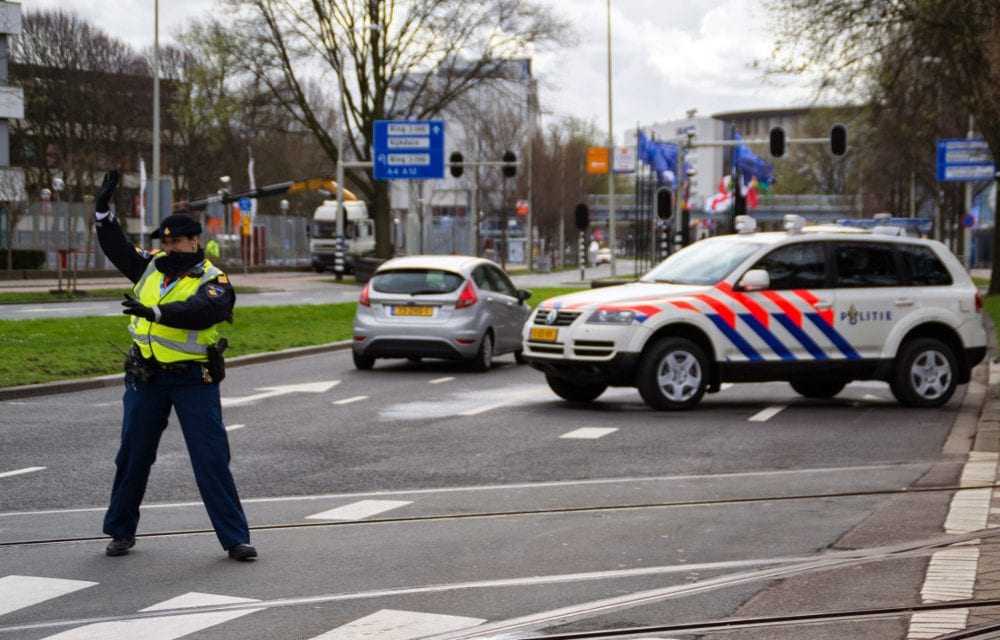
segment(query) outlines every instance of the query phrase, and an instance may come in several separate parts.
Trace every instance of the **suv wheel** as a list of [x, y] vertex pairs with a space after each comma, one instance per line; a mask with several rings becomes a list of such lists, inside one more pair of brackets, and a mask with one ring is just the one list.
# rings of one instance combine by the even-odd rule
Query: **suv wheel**
[[951, 348], [941, 341], [931, 338], [920, 338], [904, 344], [897, 355], [895, 362], [895, 369], [890, 386], [894, 396], [901, 404], [914, 407], [937, 407], [946, 403], [952, 396], [957, 386], [958, 362]]
[[492, 368], [494, 351], [493, 338], [492, 334], [488, 331], [484, 336], [481, 342], [479, 350], [471, 361], [473, 369], [478, 372], [487, 372]]
[[807, 398], [826, 399], [834, 397], [843, 390], [847, 383], [847, 380], [829, 379], [807, 379], [797, 378], [797, 379], [788, 380], [792, 388], [799, 394]]
[[356, 352], [352, 352], [353, 360], [355, 368], [359, 370], [369, 370], [373, 368], [375, 362], [375, 358], [359, 354]]
[[696, 343], [684, 338], [666, 338], [656, 342], [645, 354], [639, 366], [637, 385], [641, 396], [649, 407], [658, 410], [679, 410], [688, 409], [698, 404], [705, 392], [708, 379], [708, 366], [707, 359], [702, 349]]
[[565, 400], [572, 402], [584, 403], [593, 401], [598, 397], [607, 389], [608, 385], [601, 383], [580, 384], [574, 383], [564, 378], [546, 374], [546, 381], [554, 393]]

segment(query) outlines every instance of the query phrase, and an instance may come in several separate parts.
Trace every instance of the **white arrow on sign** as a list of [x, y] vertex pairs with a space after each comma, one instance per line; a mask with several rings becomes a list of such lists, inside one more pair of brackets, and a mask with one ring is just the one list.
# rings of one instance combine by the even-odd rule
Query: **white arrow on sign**
[[328, 391], [339, 384], [339, 380], [322, 382], [284, 385], [280, 386], [261, 388], [255, 390], [262, 392], [256, 394], [233, 398], [221, 398], [222, 407], [240, 406], [253, 403], [261, 400], [273, 397], [295, 393], [324, 393]]

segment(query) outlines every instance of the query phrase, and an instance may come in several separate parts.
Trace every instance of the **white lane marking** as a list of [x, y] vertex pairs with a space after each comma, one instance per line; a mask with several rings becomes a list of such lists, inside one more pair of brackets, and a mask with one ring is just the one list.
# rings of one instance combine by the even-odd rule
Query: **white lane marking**
[[443, 377], [429, 381], [429, 384], [440, 384], [452, 381], [456, 379], [455, 377]]
[[311, 383], [295, 384], [258, 388], [259, 393], [246, 396], [221, 399], [222, 407], [240, 406], [253, 403], [265, 399], [295, 393], [325, 393], [339, 384], [339, 380]]
[[604, 428], [584, 427], [563, 434], [559, 437], [562, 439], [597, 439], [618, 431], [618, 428]]
[[733, 387], [735, 383], [724, 383], [720, 384], [720, 393], [721, 391], [725, 391], [728, 389]]
[[[901, 464], [889, 464], [803, 469], [771, 470], [714, 474], [609, 478], [583, 480], [528, 483], [515, 483], [504, 485], [481, 485], [418, 489], [404, 489], [366, 492], [241, 498], [241, 503], [257, 504], [358, 498], [365, 497], [427, 495], [472, 492], [503, 491], [512, 490], [618, 484], [636, 484], [683, 480], [702, 480], [771, 477], [781, 477], [800, 474], [807, 475], [827, 473], [846, 473], [869, 472], [875, 470], [914, 469], [927, 469], [934, 462], [913, 462]], [[75, 513], [105, 513], [108, 506], [28, 511], [0, 512], [0, 518], [11, 517], [57, 515]], [[204, 508], [202, 501], [143, 504], [143, 509]]]
[[862, 399], [871, 401], [875, 401], [884, 400], [884, 398], [883, 397], [872, 394], [863, 394]]
[[366, 395], [360, 395], [332, 402], [335, 405], [344, 405], [353, 403], [361, 401], [370, 398]]
[[[232, 605], [231, 611], [250, 611], [304, 605], [372, 599], [417, 594], [443, 593], [457, 591], [557, 584], [704, 571], [765, 567], [816, 561], [818, 556], [804, 557], [783, 557], [633, 568], [570, 574], [559, 574], [431, 585], [358, 592], [326, 594], [262, 601], [259, 607], [240, 608], [240, 604]], [[73, 625], [131, 621], [133, 614], [82, 619], [62, 620], [22, 625], [0, 626], [0, 634], [24, 630], [32, 630]], [[857, 552], [831, 552], [820, 555], [823, 560], [857, 557]]]
[[472, 416], [477, 415], [499, 408], [506, 406], [508, 402], [501, 402], [470, 409], [459, 413], [458, 415], [465, 416]]
[[769, 407], [755, 414], [748, 419], [748, 421], [755, 422], [763, 422], [770, 419], [788, 407], [785, 405], [778, 405], [776, 406]]
[[228, 432], [233, 431], [244, 428], [247, 425], [243, 424], [235, 424], [227, 427], [224, 429]]
[[0, 478], [10, 477], [30, 473], [40, 471], [46, 469], [46, 467], [28, 467], [24, 468], [0, 473]]
[[358, 521], [366, 518], [411, 504], [413, 501], [387, 500], [364, 500], [307, 516], [305, 519], [320, 520]]
[[313, 638], [310, 640], [363, 640], [376, 638], [380, 640], [408, 640], [472, 627], [484, 623], [485, 619], [399, 610], [383, 609]]
[[[980, 548], [967, 546], [958, 546], [937, 551], [933, 554], [927, 568], [921, 591], [922, 602], [941, 602], [953, 600], [968, 599], [973, 597], [980, 555]], [[951, 501], [944, 525], [947, 534], [969, 533], [989, 526], [993, 491], [987, 488], [956, 492]], [[946, 633], [966, 628], [970, 610], [962, 608], [949, 611], [915, 613], [910, 620], [907, 639], [933, 638]], [[996, 477], [999, 455], [994, 452], [973, 452], [969, 453], [959, 481], [959, 486], [966, 487], [992, 483]]]
[[17, 575], [0, 576], [0, 616], [96, 585], [96, 582]]
[[[174, 640], [261, 610], [257, 608], [228, 611], [221, 611], [183, 615], [174, 615], [119, 621], [97, 623], [65, 631], [46, 638], [43, 640], [134, 640], [139, 637], [145, 640]], [[146, 612], [234, 604], [253, 603], [259, 600], [192, 592], [163, 602], [140, 611]]]

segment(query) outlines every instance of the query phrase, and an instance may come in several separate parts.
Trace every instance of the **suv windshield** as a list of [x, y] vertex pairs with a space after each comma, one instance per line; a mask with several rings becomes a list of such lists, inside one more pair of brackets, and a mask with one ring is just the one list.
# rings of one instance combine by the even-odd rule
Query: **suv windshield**
[[380, 272], [373, 277], [371, 285], [373, 290], [382, 293], [421, 295], [443, 294], [452, 292], [458, 288], [464, 280], [460, 275], [448, 271], [429, 269], [407, 269]]
[[662, 282], [676, 284], [708, 285], [717, 283], [727, 276], [735, 268], [765, 244], [728, 236], [715, 239], [709, 239], [698, 242], [672, 255], [642, 278], [641, 282]]

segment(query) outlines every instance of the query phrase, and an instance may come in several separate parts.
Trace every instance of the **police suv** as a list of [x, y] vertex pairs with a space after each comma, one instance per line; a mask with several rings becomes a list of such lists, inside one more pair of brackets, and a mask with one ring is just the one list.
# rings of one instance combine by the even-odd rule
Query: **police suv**
[[788, 381], [799, 394], [811, 398], [832, 398], [852, 380], [886, 380], [898, 401], [907, 406], [934, 407], [944, 404], [986, 354], [986, 336], [981, 317], [982, 298], [960, 262], [939, 242], [901, 236], [897, 227], [878, 227], [868, 232], [831, 226], [808, 231], [801, 216], [786, 216], [785, 232], [757, 233], [754, 219], [742, 216], [737, 219], [737, 234], [705, 239], [675, 253], [635, 283], [586, 291], [547, 300], [533, 313], [523, 330], [524, 356], [532, 366], [544, 372], [550, 388], [564, 400], [592, 402], [610, 386], [637, 387], [646, 404], [657, 410], [693, 408], [707, 392], [718, 391], [722, 382]]

